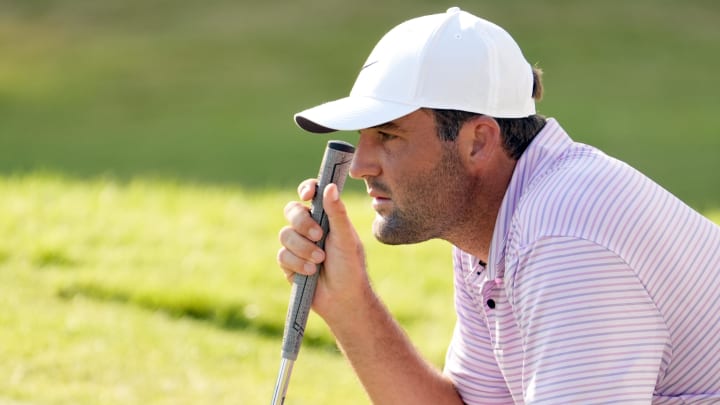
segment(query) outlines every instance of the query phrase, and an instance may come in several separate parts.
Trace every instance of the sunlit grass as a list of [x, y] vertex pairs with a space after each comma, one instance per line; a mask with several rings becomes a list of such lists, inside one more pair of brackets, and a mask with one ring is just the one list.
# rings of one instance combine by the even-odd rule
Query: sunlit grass
[[[290, 190], [299, 179], [315, 174], [326, 138], [301, 135], [290, 119], [296, 111], [347, 94], [362, 62], [384, 30], [411, 16], [443, 11], [448, 6], [427, 0], [346, 2], [281, 0], [270, 2], [215, 1], [210, 4], [186, 1], [7, 0], [0, 5], [0, 371], [0, 404], [252, 404], [269, 402], [279, 360], [280, 336], [290, 289], [274, 263], [283, 205], [295, 195]], [[717, 208], [720, 192], [717, 184], [719, 135], [712, 118], [717, 112], [719, 3], [700, 0], [677, 2], [652, 0], [595, 2], [459, 1], [457, 5], [502, 24], [517, 38], [529, 60], [545, 69], [546, 98], [538, 105], [540, 113], [558, 118], [576, 140], [590, 143], [634, 165], [698, 209]], [[449, 246], [441, 241], [409, 247], [385, 247], [375, 242], [369, 232], [372, 213], [364, 196], [346, 194], [351, 213], [366, 244], [373, 283], [412, 338], [432, 362], [440, 366], [454, 319]], [[365, 396], [321, 321], [313, 315], [291, 385], [288, 404], [367, 404]], [[720, 223], [719, 209], [707, 214]], [[336, 134], [353, 142], [356, 135]], [[351, 181], [348, 191], [361, 189]]]
[[[6, 398], [43, 403], [149, 403], [187, 404], [208, 403], [262, 403], [269, 400], [279, 361], [281, 334], [290, 290], [276, 264], [277, 232], [284, 223], [281, 207], [295, 196], [289, 192], [246, 192], [239, 188], [220, 188], [146, 180], [121, 183], [110, 180], [78, 181], [49, 175], [0, 178], [0, 293], [2, 307], [0, 337], [0, 375], [11, 376], [0, 380], [0, 390]], [[449, 246], [440, 242], [401, 248], [386, 248], [373, 241], [368, 231], [372, 215], [365, 197], [347, 195], [349, 207], [366, 242], [375, 286], [425, 354], [440, 367], [453, 322]], [[322, 322], [312, 315], [291, 389], [294, 403], [367, 403], [363, 393]]]
[[[277, 232], [284, 223], [281, 207], [295, 195], [290, 192], [247, 192], [240, 188], [223, 188], [145, 180], [123, 183], [111, 180], [80, 181], [49, 175], [0, 178], [0, 250], [0, 352], [0, 394], [0, 403], [5, 399], [46, 404], [128, 404], [266, 403], [269, 399], [276, 374], [289, 288], [276, 264]], [[344, 198], [366, 246], [373, 284], [422, 352], [435, 364], [441, 367], [454, 320], [449, 246], [442, 241], [402, 247], [383, 246], [374, 241], [369, 231], [373, 215], [364, 196], [348, 194]], [[367, 404], [366, 397], [321, 320], [313, 314], [291, 384], [292, 404], [334, 403]], [[720, 223], [720, 210], [708, 213], [710, 218]]]

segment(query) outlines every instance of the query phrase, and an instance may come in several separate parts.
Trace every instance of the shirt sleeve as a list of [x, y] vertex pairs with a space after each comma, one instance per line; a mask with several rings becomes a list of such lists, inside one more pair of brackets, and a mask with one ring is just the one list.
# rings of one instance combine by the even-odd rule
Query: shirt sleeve
[[520, 251], [512, 277], [510, 298], [521, 335], [523, 350], [522, 386], [525, 404], [600, 403], [651, 404], [655, 385], [662, 376], [671, 348], [669, 333], [662, 316], [646, 290], [631, 268], [616, 254], [590, 241], [565, 237], [549, 237], [538, 241]]
[[482, 317], [482, 312], [476, 306], [477, 304], [467, 290], [468, 286], [465, 280], [465, 275], [469, 270], [462, 267], [462, 254], [457, 249], [454, 256], [455, 266], [455, 301], [457, 320], [450, 345], [447, 352], [444, 372], [454, 383], [465, 404], [514, 404], [503, 376], [500, 371], [493, 352], [486, 320]]

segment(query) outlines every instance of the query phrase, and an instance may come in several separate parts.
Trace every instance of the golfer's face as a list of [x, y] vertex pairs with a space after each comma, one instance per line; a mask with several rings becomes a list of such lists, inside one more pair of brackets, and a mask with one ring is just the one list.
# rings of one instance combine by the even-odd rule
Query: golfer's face
[[384, 243], [393, 244], [414, 243], [441, 236], [452, 216], [453, 200], [447, 191], [456, 189], [457, 182], [464, 178], [461, 166], [453, 152], [455, 145], [451, 142], [443, 142], [437, 135], [434, 117], [429, 110], [419, 110], [408, 115], [383, 125], [361, 131], [350, 173], [353, 178], [361, 178], [366, 182], [368, 194], [372, 197], [372, 205], [377, 214], [373, 226], [375, 236]]

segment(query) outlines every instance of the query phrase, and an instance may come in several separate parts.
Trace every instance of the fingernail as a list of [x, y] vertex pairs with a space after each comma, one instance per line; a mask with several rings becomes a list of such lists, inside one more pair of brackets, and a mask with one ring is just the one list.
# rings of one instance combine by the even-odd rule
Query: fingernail
[[322, 232], [316, 228], [312, 228], [309, 232], [309, 236], [312, 237], [310, 238], [316, 241], [320, 239], [322, 235]]
[[315, 250], [317, 251], [313, 251], [312, 255], [311, 255], [313, 260], [318, 263], [319, 263], [322, 261], [323, 257], [323, 253], [319, 251]]
[[329, 197], [331, 201], [337, 201], [339, 197], [339, 195], [337, 187], [333, 187], [329, 190], [328, 194], [328, 198]]
[[305, 263], [304, 265], [304, 269], [306, 274], [310, 274], [314, 272], [317, 266], [311, 263]]

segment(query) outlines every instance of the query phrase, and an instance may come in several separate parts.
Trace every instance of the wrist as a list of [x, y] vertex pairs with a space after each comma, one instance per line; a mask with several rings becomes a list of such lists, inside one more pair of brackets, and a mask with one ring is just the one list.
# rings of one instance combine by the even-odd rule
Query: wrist
[[369, 284], [368, 283], [354, 293], [346, 294], [334, 301], [333, 310], [322, 316], [331, 331], [342, 344], [346, 336], [357, 336], [367, 329], [367, 325], [376, 324], [379, 318], [383, 319], [387, 317], [387, 312], [384, 306]]

